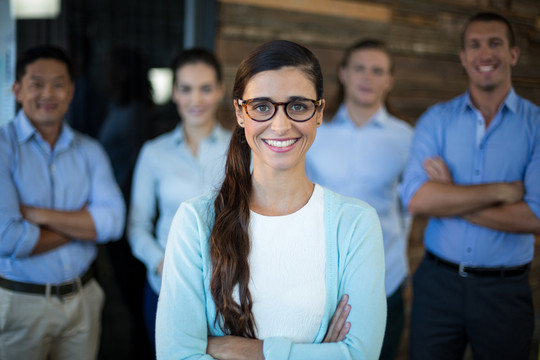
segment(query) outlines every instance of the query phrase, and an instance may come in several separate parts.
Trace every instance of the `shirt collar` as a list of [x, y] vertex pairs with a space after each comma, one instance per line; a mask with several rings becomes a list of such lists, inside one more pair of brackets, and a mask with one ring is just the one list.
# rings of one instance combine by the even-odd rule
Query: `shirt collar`
[[[498, 111], [498, 112], [505, 108], [514, 113], [518, 111], [518, 97], [512, 86], [509, 92], [503, 102]], [[469, 110], [476, 110], [476, 107], [472, 103], [469, 90], [468, 89], [464, 96], [464, 99], [462, 107], [462, 111]]]
[[[219, 123], [217, 123], [210, 134], [206, 139], [203, 140], [207, 141], [214, 142], [218, 140], [218, 139], [226, 134], [226, 132]], [[179, 145], [185, 141], [185, 134], [183, 130], [183, 127], [180, 123], [173, 131], [173, 137], [174, 143], [175, 145]]]
[[14, 122], [15, 126], [17, 139], [19, 144], [25, 143], [31, 139], [37, 132], [37, 131], [25, 115], [23, 110], [21, 109], [18, 113]]
[[[390, 115], [385, 107], [381, 106], [377, 111], [365, 124], [372, 124], [378, 126], [384, 126], [388, 123]], [[356, 127], [356, 125], [353, 121], [349, 116], [347, 107], [345, 103], [342, 103], [337, 112], [335, 116], [334, 122], [340, 124], [348, 124], [352, 127]]]
[[[34, 136], [42, 140], [41, 136], [37, 130], [27, 117], [22, 109], [18, 113], [15, 120], [15, 125], [18, 143], [21, 144], [31, 140]], [[73, 140], [75, 136], [73, 130], [63, 121], [61, 132], [59, 137], [55, 145], [55, 148], [61, 148], [69, 146]]]
[[179, 124], [179, 125], [176, 126], [173, 131], [173, 140], [175, 145], [179, 145], [185, 140], [185, 136], [183, 130], [183, 126]]

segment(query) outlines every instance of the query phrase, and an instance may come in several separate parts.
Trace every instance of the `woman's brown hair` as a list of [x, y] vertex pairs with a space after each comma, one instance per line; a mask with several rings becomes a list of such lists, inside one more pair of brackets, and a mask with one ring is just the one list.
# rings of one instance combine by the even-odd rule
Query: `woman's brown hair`
[[[210, 285], [217, 312], [215, 320], [226, 334], [251, 338], [256, 338], [256, 327], [252, 311], [252, 300], [248, 285], [250, 278], [249, 259], [250, 248], [249, 225], [249, 203], [252, 189], [250, 168], [251, 164], [251, 150], [247, 142], [243, 128], [237, 125], [232, 136], [227, 157], [224, 180], [214, 203], [215, 220], [210, 239], [210, 254], [213, 268]], [[323, 97], [323, 81], [321, 69], [318, 60], [307, 48], [289, 41], [277, 40], [260, 45], [255, 51], [242, 61], [237, 72], [233, 89], [233, 97], [235, 101], [242, 98], [246, 85], [255, 74], [270, 70], [277, 70], [286, 66], [296, 67], [305, 73], [315, 86], [318, 100]], [[238, 291], [239, 304], [234, 298], [234, 291]]]

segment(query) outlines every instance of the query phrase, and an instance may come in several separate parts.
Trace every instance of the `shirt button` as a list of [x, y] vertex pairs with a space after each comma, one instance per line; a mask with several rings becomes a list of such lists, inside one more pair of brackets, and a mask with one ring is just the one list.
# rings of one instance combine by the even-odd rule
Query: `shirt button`
[[469, 246], [467, 249], [467, 253], [470, 253], [472, 250]]
[[480, 175], [480, 171], [479, 170], [475, 170], [475, 175], [478, 175], [476, 176]]

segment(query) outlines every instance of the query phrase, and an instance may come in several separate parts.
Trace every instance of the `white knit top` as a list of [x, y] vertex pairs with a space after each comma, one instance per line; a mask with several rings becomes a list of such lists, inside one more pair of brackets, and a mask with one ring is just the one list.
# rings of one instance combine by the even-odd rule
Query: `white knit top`
[[306, 205], [294, 213], [283, 216], [265, 216], [251, 212], [250, 223], [251, 251], [249, 257], [251, 279], [249, 286], [253, 301], [253, 311], [259, 340], [277, 336], [286, 337], [296, 343], [313, 343], [320, 326], [326, 302], [326, 293], [325, 270], [326, 257], [324, 223], [324, 192], [322, 187], [315, 185], [314, 192]]

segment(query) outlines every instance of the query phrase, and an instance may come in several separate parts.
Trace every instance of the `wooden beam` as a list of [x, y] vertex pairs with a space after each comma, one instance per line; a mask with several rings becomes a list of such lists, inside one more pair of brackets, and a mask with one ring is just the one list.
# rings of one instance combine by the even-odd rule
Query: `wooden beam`
[[248, 5], [276, 9], [280, 10], [293, 11], [323, 15], [350, 18], [388, 23], [391, 21], [392, 11], [388, 5], [382, 4], [376, 4], [356, 1], [330, 0], [237, 0], [218, 0], [223, 3]]

